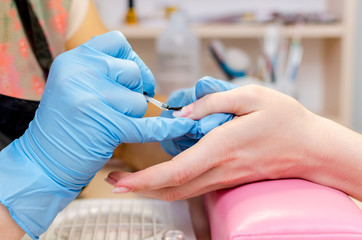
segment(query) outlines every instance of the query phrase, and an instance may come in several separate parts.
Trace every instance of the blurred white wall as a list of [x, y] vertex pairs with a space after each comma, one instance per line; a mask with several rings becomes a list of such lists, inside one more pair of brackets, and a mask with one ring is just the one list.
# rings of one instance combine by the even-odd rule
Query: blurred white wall
[[[224, 16], [231, 14], [237, 14], [243, 12], [261, 12], [272, 11], [295, 12], [303, 13], [308, 12], [319, 12], [324, 11], [327, 7], [327, 0], [221, 0], [150, 0], [134, 0], [138, 16], [142, 19], [156, 17], [162, 15], [164, 6], [171, 2], [173, 2], [177, 4], [188, 13], [190, 17], [194, 19], [199, 18]], [[107, 26], [112, 29], [120, 27], [122, 23], [127, 7], [128, 0], [94, 0], [102, 18]]]

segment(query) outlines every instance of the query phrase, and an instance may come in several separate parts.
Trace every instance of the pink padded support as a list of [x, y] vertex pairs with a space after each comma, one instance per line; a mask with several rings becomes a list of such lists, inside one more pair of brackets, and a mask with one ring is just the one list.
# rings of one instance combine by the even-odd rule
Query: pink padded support
[[253, 183], [232, 189], [212, 192], [205, 195], [205, 201], [209, 219], [212, 237], [213, 240], [301, 240], [362, 240], [362, 212], [356, 204], [345, 194], [337, 190], [300, 179], [286, 179]]

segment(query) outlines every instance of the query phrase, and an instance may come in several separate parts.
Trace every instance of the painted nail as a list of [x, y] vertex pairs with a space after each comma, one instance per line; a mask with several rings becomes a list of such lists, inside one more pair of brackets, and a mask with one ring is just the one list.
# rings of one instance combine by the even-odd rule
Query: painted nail
[[192, 109], [192, 105], [188, 105], [190, 106], [183, 107], [180, 111], [174, 111], [172, 115], [175, 117], [185, 117], [191, 113]]
[[123, 186], [121, 187], [117, 187], [112, 190], [112, 192], [118, 194], [127, 193], [131, 191], [131, 188]]

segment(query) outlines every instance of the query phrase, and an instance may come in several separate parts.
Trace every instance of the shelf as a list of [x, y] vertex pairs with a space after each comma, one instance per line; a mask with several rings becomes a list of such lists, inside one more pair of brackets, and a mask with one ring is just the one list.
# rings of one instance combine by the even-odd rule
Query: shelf
[[[267, 25], [255, 25], [233, 24], [211, 24], [209, 25], [199, 25], [192, 27], [195, 33], [201, 38], [217, 38], [221, 39], [226, 38], [260, 38], [264, 33]], [[341, 38], [343, 34], [342, 24], [337, 23], [335, 24], [311, 24], [303, 26], [299, 33], [302, 38], [309, 38], [313, 39], [320, 38]], [[143, 25], [136, 26], [122, 26], [119, 30], [129, 39], [154, 39], [161, 33], [164, 28], [162, 27], [147, 26]], [[294, 35], [296, 31], [296, 26], [287, 26], [282, 28], [286, 37], [290, 37]]]

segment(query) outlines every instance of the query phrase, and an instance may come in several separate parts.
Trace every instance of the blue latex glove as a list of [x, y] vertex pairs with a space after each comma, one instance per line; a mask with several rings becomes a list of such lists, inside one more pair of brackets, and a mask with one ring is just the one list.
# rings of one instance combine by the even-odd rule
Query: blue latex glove
[[[197, 143], [199, 139], [205, 135], [210, 131], [215, 128], [230, 120], [234, 117], [233, 114], [220, 113], [216, 113], [203, 118], [198, 121], [196, 121], [196, 125], [185, 135], [175, 139], [167, 140], [160, 142], [164, 150], [171, 155], [176, 155], [192, 146]], [[169, 98], [167, 102], [170, 106], [185, 106], [208, 94], [217, 92], [230, 90], [236, 88], [238, 86], [225, 81], [215, 79], [211, 77], [205, 77], [200, 79], [194, 87], [186, 89], [179, 90], [172, 93]], [[164, 111], [161, 116], [172, 118], [173, 111]]]
[[35, 239], [46, 230], [56, 215], [60, 211], [79, 194], [80, 190], [84, 187], [103, 166], [112, 155], [114, 149], [121, 143], [136, 143], [158, 141], [178, 137], [187, 133], [194, 126], [194, 121], [189, 119], [149, 118], [141, 118], [147, 109], [147, 103], [142, 93], [146, 91], [149, 95], [154, 95], [154, 79], [150, 71], [147, 67], [133, 51], [123, 35], [118, 32], [111, 32], [96, 37], [75, 49], [65, 53], [56, 58], [52, 66], [42, 99], [34, 119], [23, 136], [13, 142], [0, 153], [0, 202], [8, 208], [12, 217], [31, 237]]

